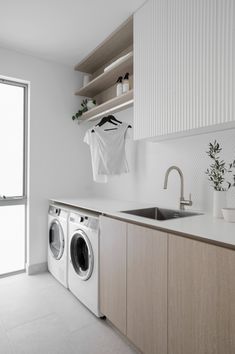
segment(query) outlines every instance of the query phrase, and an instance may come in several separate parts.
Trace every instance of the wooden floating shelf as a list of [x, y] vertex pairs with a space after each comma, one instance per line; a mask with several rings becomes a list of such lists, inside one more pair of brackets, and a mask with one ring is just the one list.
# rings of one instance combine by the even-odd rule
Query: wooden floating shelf
[[93, 73], [116, 56], [125, 48], [129, 47], [133, 42], [133, 17], [131, 17], [123, 24], [119, 27], [105, 40], [96, 48], [85, 58], [81, 62], [75, 66], [75, 70], [88, 73]]
[[[75, 67], [75, 70], [91, 74], [94, 78], [88, 84], [75, 92], [76, 95], [94, 99], [101, 104], [84, 113], [79, 119], [79, 122], [96, 119], [105, 115], [112, 114], [124, 110], [133, 105], [133, 89], [122, 95], [114, 98], [115, 92], [116, 94], [115, 84], [119, 76], [123, 76], [128, 72], [130, 75], [130, 88], [133, 84], [133, 17], [131, 16], [116, 30]], [[103, 70], [110, 65], [109, 70]], [[117, 60], [121, 60], [116, 63], [114, 62]]]
[[111, 114], [128, 108], [132, 106], [134, 101], [133, 96], [133, 90], [131, 90], [126, 93], [120, 96], [111, 99], [97, 106], [83, 114], [81, 118], [81, 121], [91, 120], [96, 119], [106, 114]]
[[93, 97], [95, 96], [102, 91], [106, 90], [106, 89], [115, 84], [116, 81], [119, 76], [123, 76], [128, 71], [131, 76], [133, 73], [133, 53], [131, 53], [125, 60], [111, 69], [104, 72], [86, 85], [87, 86], [83, 87], [75, 93], [76, 95], [89, 97]]

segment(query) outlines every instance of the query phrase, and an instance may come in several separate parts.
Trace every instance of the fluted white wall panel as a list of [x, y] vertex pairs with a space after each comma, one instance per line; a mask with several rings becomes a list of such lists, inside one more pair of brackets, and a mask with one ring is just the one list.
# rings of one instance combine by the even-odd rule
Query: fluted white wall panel
[[135, 78], [134, 129], [134, 135], [135, 139], [164, 136], [176, 133], [189, 131], [193, 129], [211, 126], [222, 123], [230, 122], [235, 120], [235, 93], [234, 89], [235, 73], [234, 67], [235, 63], [234, 49], [235, 33], [235, 0], [150, 0], [134, 15], [134, 74]]

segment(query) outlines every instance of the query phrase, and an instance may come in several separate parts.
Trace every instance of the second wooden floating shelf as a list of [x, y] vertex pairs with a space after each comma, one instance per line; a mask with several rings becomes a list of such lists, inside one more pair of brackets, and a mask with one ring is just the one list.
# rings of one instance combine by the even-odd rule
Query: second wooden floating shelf
[[111, 99], [103, 103], [84, 113], [81, 118], [81, 121], [90, 120], [96, 119], [104, 115], [113, 113], [118, 112], [132, 106], [134, 101], [133, 98], [133, 90], [131, 90], [126, 93], [119, 96]]
[[81, 96], [92, 97], [96, 96], [100, 92], [105, 90], [111, 86], [114, 85], [119, 76], [123, 76], [127, 71], [131, 76], [133, 73], [133, 53], [129, 53], [131, 54], [123, 61], [120, 64], [109, 70], [104, 72], [79, 90], [74, 94]]

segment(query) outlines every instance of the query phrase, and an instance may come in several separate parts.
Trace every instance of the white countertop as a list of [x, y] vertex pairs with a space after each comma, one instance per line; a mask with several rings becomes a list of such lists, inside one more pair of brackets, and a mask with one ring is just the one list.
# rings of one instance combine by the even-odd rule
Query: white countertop
[[[145, 218], [120, 212], [121, 211], [160, 206], [155, 203], [145, 203], [129, 201], [124, 201], [111, 199], [93, 198], [84, 198], [68, 199], [62, 198], [60, 199], [51, 199], [51, 201], [64, 204], [65, 205], [89, 210], [103, 214], [119, 218], [128, 221], [134, 222], [143, 225], [150, 226], [163, 231], [181, 234], [203, 240], [204, 241], [215, 243], [227, 247], [235, 247], [235, 223], [228, 223], [221, 219], [215, 219], [212, 215], [206, 214], [186, 217], [161, 221]], [[194, 210], [188, 209], [190, 211]]]
[[154, 205], [149, 203], [144, 203], [129, 201], [116, 200], [112, 199], [94, 198], [86, 198], [66, 199], [62, 198], [60, 199], [51, 199], [51, 201], [64, 204], [66, 205], [89, 210], [100, 213], [105, 214], [107, 214], [124, 210], [139, 209], [137, 208], [151, 207]]

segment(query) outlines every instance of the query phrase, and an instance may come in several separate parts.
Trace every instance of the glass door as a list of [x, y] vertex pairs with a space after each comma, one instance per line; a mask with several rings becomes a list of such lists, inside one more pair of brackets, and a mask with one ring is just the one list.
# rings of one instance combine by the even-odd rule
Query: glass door
[[88, 238], [84, 232], [78, 229], [72, 237], [70, 247], [70, 252], [71, 260], [73, 267], [75, 271], [78, 275], [80, 279], [84, 280], [84, 281], [89, 279], [92, 273], [93, 269], [94, 261], [94, 257], [91, 244]]
[[57, 260], [61, 259], [62, 256], [64, 251], [64, 243], [65, 245], [63, 230], [58, 220], [53, 220], [50, 225], [49, 232], [49, 241], [50, 249], [52, 253], [54, 258]]
[[27, 139], [26, 135], [27, 129], [27, 123], [28, 89], [27, 85], [17, 82], [0, 78], [0, 276], [10, 273], [20, 271], [25, 269], [26, 257], [26, 217], [27, 165]]

